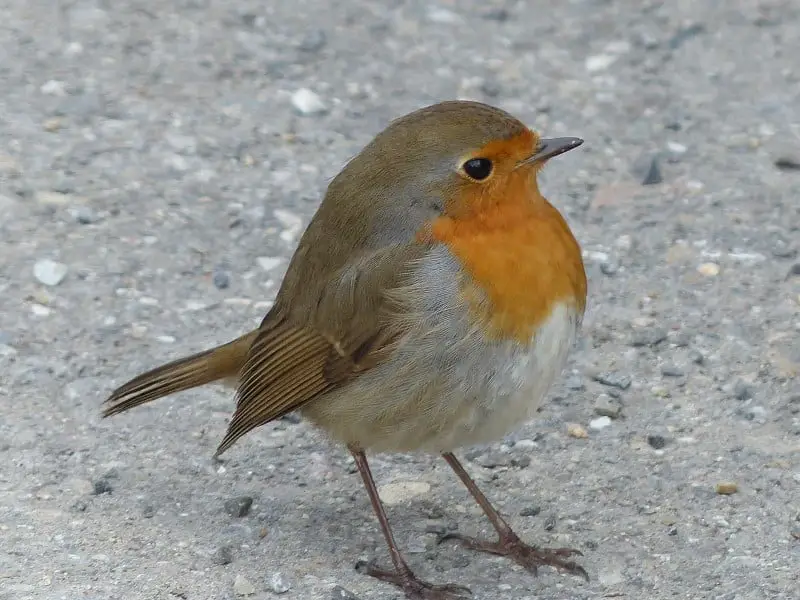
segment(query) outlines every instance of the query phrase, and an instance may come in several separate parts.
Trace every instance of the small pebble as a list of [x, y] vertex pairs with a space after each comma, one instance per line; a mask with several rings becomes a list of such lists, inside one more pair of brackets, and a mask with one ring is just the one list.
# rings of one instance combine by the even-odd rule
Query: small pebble
[[671, 50], [676, 50], [686, 42], [695, 37], [705, 32], [706, 30], [705, 26], [701, 23], [696, 23], [688, 26], [683, 27], [676, 32], [668, 42], [668, 45]]
[[525, 455], [521, 455], [523, 456], [512, 457], [511, 462], [512, 466], [519, 468], [525, 468], [529, 466], [531, 462], [530, 456]]
[[793, 258], [798, 254], [798, 250], [792, 244], [782, 237], [776, 236], [773, 242], [771, 252], [776, 258], [789, 259]]
[[663, 449], [667, 444], [667, 440], [664, 436], [657, 434], [651, 434], [647, 436], [647, 441], [650, 446], [655, 449]]
[[262, 256], [256, 258], [259, 267], [266, 271], [269, 271], [273, 269], [281, 263], [281, 259], [274, 257], [268, 257]]
[[277, 572], [272, 575], [269, 582], [269, 589], [274, 593], [279, 595], [288, 592], [291, 588], [291, 584], [285, 576], [281, 572]]
[[582, 391], [585, 387], [581, 377], [579, 376], [571, 376], [566, 379], [565, 385], [567, 389], [575, 391]]
[[33, 272], [36, 279], [44, 285], [51, 286], [56, 286], [64, 279], [68, 271], [67, 266], [49, 259], [43, 259], [38, 261], [34, 265]]
[[326, 44], [327, 38], [325, 31], [320, 29], [312, 29], [306, 33], [298, 46], [299, 49], [304, 52], [313, 53], [320, 51]]
[[695, 349], [689, 351], [688, 356], [692, 363], [700, 365], [704, 363], [705, 359], [704, 355], [699, 351]]
[[222, 270], [214, 269], [212, 276], [212, 281], [214, 285], [217, 289], [227, 289], [230, 284], [230, 277], [226, 271]]
[[307, 88], [299, 88], [292, 96], [291, 100], [294, 107], [300, 115], [314, 115], [323, 114], [328, 111], [326, 105], [318, 94]]
[[738, 491], [738, 485], [733, 482], [720, 482], [716, 484], [715, 489], [716, 493], [720, 495], [732, 495]]
[[428, 18], [431, 22], [441, 24], [452, 24], [460, 21], [460, 17], [452, 11], [444, 8], [431, 8], [428, 12]]
[[634, 347], [643, 347], [647, 346], [652, 347], [667, 339], [667, 330], [660, 328], [647, 328], [634, 331], [631, 337], [630, 345]]
[[670, 152], [676, 155], [680, 155], [685, 153], [688, 151], [688, 147], [685, 145], [677, 142], [671, 141], [667, 141], [667, 147]]
[[675, 334], [672, 340], [676, 347], [686, 347], [690, 345], [692, 338], [690, 334], [684, 331], [680, 331]]
[[629, 388], [632, 382], [631, 378], [629, 376], [621, 374], [617, 372], [601, 372], [593, 374], [593, 379], [601, 384], [624, 390]]
[[483, 13], [483, 19], [490, 20], [500, 22], [504, 22], [508, 20], [510, 15], [507, 9], [497, 7], [499, 8], [492, 8]]
[[549, 514], [546, 518], [543, 524], [543, 528], [547, 531], [551, 531], [555, 529], [556, 525], [556, 516], [553, 514]]
[[711, 277], [715, 276], [719, 274], [720, 268], [716, 263], [707, 262], [701, 264], [697, 267], [697, 271], [704, 276]]
[[96, 222], [96, 216], [89, 207], [85, 206], [79, 206], [71, 210], [71, 214], [77, 223], [84, 225], [90, 224]]
[[750, 399], [752, 396], [752, 392], [750, 387], [747, 383], [742, 380], [738, 380], [735, 384], [733, 389], [733, 393], [735, 398], [742, 401]]
[[597, 418], [590, 421], [589, 426], [590, 429], [598, 431], [606, 428], [611, 425], [612, 421], [608, 416], [603, 416]]
[[598, 54], [587, 57], [585, 61], [585, 67], [588, 72], [593, 73], [599, 72], [608, 69], [617, 60], [617, 56], [610, 54]]
[[147, 504], [142, 507], [142, 517], [145, 518], [152, 518], [155, 514], [155, 510], [154, 506], [150, 504]]
[[655, 185], [661, 183], [663, 179], [657, 155], [647, 158], [643, 168], [641, 167], [638, 169], [641, 183], [643, 185]]
[[236, 577], [233, 585], [233, 589], [234, 593], [238, 596], [250, 596], [255, 594], [256, 590], [252, 583], [251, 583], [243, 576], [239, 574]]
[[234, 559], [232, 546], [225, 545], [218, 548], [214, 553], [211, 558], [212, 564], [223, 566], [232, 563]]
[[386, 484], [380, 488], [379, 493], [384, 504], [389, 505], [396, 505], [401, 504], [412, 498], [427, 494], [430, 490], [430, 486], [427, 482], [410, 480], [408, 481], [398, 481]]
[[600, 394], [595, 401], [594, 406], [594, 412], [598, 415], [615, 419], [620, 416], [622, 409], [621, 402], [616, 398], [611, 397], [607, 394]]
[[448, 526], [446, 522], [434, 520], [426, 524], [425, 529], [425, 533], [440, 535], [445, 534], [448, 530]]
[[525, 517], [534, 517], [541, 513], [541, 507], [533, 505], [535, 506], [526, 507], [520, 510], [519, 515]]
[[64, 82], [55, 80], [49, 80], [44, 84], [40, 88], [41, 93], [46, 95], [61, 96], [66, 96], [66, 86]]
[[509, 466], [511, 463], [511, 458], [507, 453], [499, 452], [491, 452], [483, 453], [474, 460], [483, 467], [489, 469], [493, 469], [498, 467]]
[[588, 438], [588, 433], [585, 428], [578, 424], [569, 424], [567, 427], [567, 431], [568, 435], [574, 438], [580, 438], [578, 439]]
[[651, 393], [656, 396], [665, 398], [670, 396], [670, 390], [664, 386], [657, 385], [650, 388]]
[[31, 304], [31, 310], [34, 315], [38, 317], [45, 317], [50, 315], [52, 311], [49, 307], [37, 303]]
[[62, 206], [71, 202], [74, 200], [69, 194], [62, 193], [54, 191], [44, 191], [36, 193], [35, 197], [38, 203], [47, 206]]
[[427, 549], [426, 542], [424, 538], [419, 536], [413, 536], [405, 543], [405, 549], [407, 553], [414, 554], [420, 554], [425, 553]]
[[114, 490], [107, 478], [102, 478], [93, 482], [93, 494], [96, 495], [109, 494]]
[[792, 147], [786, 146], [781, 148], [774, 160], [774, 164], [778, 169], [786, 171], [795, 171], [800, 170], [800, 144], [795, 143]]
[[237, 518], [244, 518], [249, 512], [253, 503], [253, 498], [248, 496], [242, 496], [240, 497], [232, 498], [226, 501], [225, 500], [224, 508], [227, 514]]
[[331, 600], [360, 600], [357, 596], [345, 588], [337, 585], [331, 591]]
[[662, 365], [661, 370], [661, 374], [666, 377], [681, 377], [685, 375], [684, 371], [676, 365], [670, 363]]
[[613, 261], [603, 261], [600, 265], [600, 269], [603, 274], [610, 277], [615, 275], [618, 271], [619, 267], [617, 263]]
[[50, 133], [56, 132], [63, 127], [63, 121], [59, 118], [56, 117], [45, 120], [42, 125], [44, 130]]

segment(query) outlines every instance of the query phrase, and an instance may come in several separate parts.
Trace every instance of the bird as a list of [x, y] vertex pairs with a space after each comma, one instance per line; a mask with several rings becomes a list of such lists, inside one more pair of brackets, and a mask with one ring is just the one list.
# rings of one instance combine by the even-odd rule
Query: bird
[[382, 568], [374, 561], [357, 563], [358, 571], [399, 588], [411, 600], [447, 600], [470, 596], [469, 587], [454, 583], [436, 584], [421, 579], [410, 567], [396, 542], [368, 462], [367, 453], [418, 453], [441, 456], [475, 499], [498, 534], [492, 541], [453, 533], [444, 536], [470, 549], [510, 558], [534, 574], [542, 564], [589, 579], [586, 570], [575, 561], [583, 553], [571, 548], [541, 548], [523, 541], [481, 491], [454, 453], [461, 448], [498, 441], [533, 418], [563, 368], [583, 322], [588, 290], [581, 249], [563, 215], [539, 192], [538, 175], [549, 160], [584, 144], [578, 137], [546, 138], [503, 109], [476, 101], [449, 100], [419, 108], [389, 122], [330, 182], [291, 259], [271, 308], [257, 328], [227, 343], [153, 368], [114, 390], [102, 405], [105, 418], [169, 395], [216, 382], [235, 390], [235, 410], [214, 456], [219, 456], [247, 433], [294, 411], [352, 454], [388, 547], [392, 567]]

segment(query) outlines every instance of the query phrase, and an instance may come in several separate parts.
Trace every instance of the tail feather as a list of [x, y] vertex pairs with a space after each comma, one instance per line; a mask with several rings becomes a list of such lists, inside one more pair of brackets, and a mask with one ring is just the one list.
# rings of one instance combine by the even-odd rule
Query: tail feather
[[102, 414], [104, 418], [117, 414], [162, 397], [227, 378], [236, 377], [244, 364], [251, 345], [257, 334], [256, 330], [221, 346], [170, 362], [139, 375], [115, 390], [104, 403], [105, 407]]

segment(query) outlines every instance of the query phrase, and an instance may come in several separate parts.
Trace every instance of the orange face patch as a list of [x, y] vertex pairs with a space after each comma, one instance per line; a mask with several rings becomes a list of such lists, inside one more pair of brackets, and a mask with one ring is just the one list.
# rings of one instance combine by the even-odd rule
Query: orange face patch
[[527, 343], [558, 303], [571, 303], [580, 313], [585, 309], [587, 284], [580, 248], [562, 215], [540, 195], [535, 177], [534, 167], [512, 168], [532, 153], [538, 139], [531, 131], [529, 136], [519, 136], [513, 140], [493, 142], [484, 149], [495, 157], [506, 156], [505, 163], [501, 157], [492, 181], [468, 185], [448, 208], [445, 215], [432, 221], [429, 232], [432, 238], [447, 245], [463, 266], [467, 279], [463, 290], [477, 320], [485, 326], [489, 336]]
[[[491, 160], [493, 164], [493, 173], [484, 181], [470, 181], [466, 176], [457, 190], [445, 203], [445, 212], [451, 216], [462, 216], [483, 211], [491, 205], [517, 192], [509, 188], [516, 187], [519, 193], [530, 195], [531, 179], [535, 174], [535, 169], [529, 167], [517, 169], [519, 163], [532, 155], [538, 144], [539, 136], [533, 131], [527, 129], [520, 134], [509, 139], [492, 141], [477, 151], [465, 155], [460, 158], [461, 164], [473, 158], [483, 158]], [[531, 183], [535, 189], [535, 180]]]

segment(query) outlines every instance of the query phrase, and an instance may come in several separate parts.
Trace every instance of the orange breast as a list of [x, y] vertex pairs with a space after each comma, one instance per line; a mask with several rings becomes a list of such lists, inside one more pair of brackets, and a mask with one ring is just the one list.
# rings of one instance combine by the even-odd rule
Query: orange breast
[[514, 339], [526, 344], [558, 303], [572, 303], [578, 312], [583, 313], [586, 301], [587, 282], [580, 249], [566, 222], [558, 211], [540, 196], [533, 201], [528, 197], [520, 196], [518, 200], [505, 200], [488, 206], [466, 218], [441, 217], [432, 222], [430, 233], [433, 238], [447, 245], [462, 264], [466, 275], [463, 291], [474, 312], [474, 316], [485, 328], [489, 336], [502, 339]]

